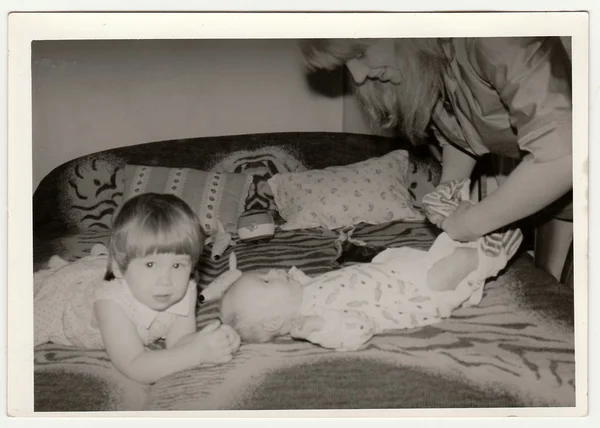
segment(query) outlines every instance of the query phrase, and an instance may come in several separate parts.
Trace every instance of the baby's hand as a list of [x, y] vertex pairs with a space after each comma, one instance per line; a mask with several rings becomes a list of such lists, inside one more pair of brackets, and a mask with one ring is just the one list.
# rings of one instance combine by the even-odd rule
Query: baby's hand
[[224, 363], [232, 360], [232, 354], [240, 347], [240, 340], [239, 336], [230, 326], [222, 325], [218, 321], [208, 325], [203, 329], [196, 333], [190, 344], [193, 350], [198, 353], [199, 359], [198, 363]]
[[290, 331], [290, 335], [296, 338], [307, 339], [309, 335], [315, 332], [320, 330], [324, 327], [325, 321], [322, 317], [318, 316], [302, 316], [295, 318], [292, 322], [292, 326]]

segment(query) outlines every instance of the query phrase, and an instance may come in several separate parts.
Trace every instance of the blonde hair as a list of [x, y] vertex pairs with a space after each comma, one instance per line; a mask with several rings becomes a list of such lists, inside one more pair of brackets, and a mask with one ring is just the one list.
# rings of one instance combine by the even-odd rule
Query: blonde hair
[[[246, 301], [243, 290], [248, 288], [250, 284], [246, 280], [250, 276], [246, 276], [239, 279], [229, 287], [222, 297], [220, 305], [220, 316], [222, 323], [231, 326], [239, 335], [242, 341], [248, 343], [261, 343], [268, 342], [276, 336], [276, 332], [269, 331], [264, 328], [264, 323], [268, 318], [268, 308], [259, 307], [262, 300], [258, 297], [251, 302]], [[260, 287], [256, 287], [254, 291], [259, 292]]]
[[[444, 92], [443, 71], [448, 61], [443, 51], [440, 39], [394, 39], [397, 60], [396, 65], [402, 77], [400, 85], [368, 78], [362, 83], [354, 86], [357, 98], [372, 127], [393, 130], [404, 135], [412, 142], [416, 144], [424, 140], [434, 106]], [[360, 57], [373, 42], [366, 39], [312, 39], [299, 42], [305, 65], [308, 70], [326, 69], [330, 70], [342, 66], [350, 59]]]
[[358, 57], [363, 54], [368, 47], [373, 43], [367, 39], [307, 39], [298, 41], [298, 43], [304, 62], [304, 67], [309, 71], [315, 71], [320, 69], [333, 70], [342, 66], [349, 60]]
[[177, 196], [170, 194], [144, 193], [127, 200], [118, 213], [113, 223], [110, 239], [107, 278], [113, 276], [112, 267], [114, 261], [122, 272], [125, 272], [131, 260], [156, 253], [160, 254], [169, 253], [189, 255], [193, 266], [197, 263], [203, 250], [205, 236], [198, 218], [189, 206]]

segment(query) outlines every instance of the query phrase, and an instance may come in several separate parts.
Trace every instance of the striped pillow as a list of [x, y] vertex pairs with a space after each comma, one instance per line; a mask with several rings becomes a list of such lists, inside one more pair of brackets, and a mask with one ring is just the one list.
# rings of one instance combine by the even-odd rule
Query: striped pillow
[[199, 217], [206, 233], [209, 234], [217, 228], [216, 220], [219, 219], [227, 232], [235, 232], [238, 218], [244, 211], [244, 207], [253, 176], [244, 174], [209, 172], [188, 168], [178, 168], [156, 167], [141, 165], [126, 165], [125, 170], [125, 185], [123, 197], [123, 202], [134, 196], [144, 193], [170, 193], [178, 196], [187, 203]]

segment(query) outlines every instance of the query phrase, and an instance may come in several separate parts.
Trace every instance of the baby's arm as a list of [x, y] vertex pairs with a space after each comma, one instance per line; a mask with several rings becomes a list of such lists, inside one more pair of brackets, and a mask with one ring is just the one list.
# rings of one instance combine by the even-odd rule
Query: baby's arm
[[295, 321], [291, 332], [292, 337], [305, 339], [322, 347], [334, 349], [338, 351], [352, 351], [360, 349], [367, 342], [372, 338], [376, 330], [376, 326], [372, 319], [361, 312], [350, 310], [344, 311], [332, 310], [319, 311], [319, 315], [303, 317], [305, 316], [298, 317]]
[[118, 304], [109, 300], [98, 300], [95, 304], [94, 308], [108, 355], [117, 369], [128, 377], [140, 383], [149, 384], [171, 374], [194, 367], [203, 363], [219, 363], [231, 360], [232, 346], [228, 330], [224, 329], [217, 323], [211, 324], [199, 332], [192, 335], [185, 345], [154, 351], [147, 351], [139, 337], [135, 326]]
[[452, 254], [437, 261], [429, 270], [427, 274], [427, 280], [429, 289], [436, 291], [444, 291], [455, 290], [460, 283], [471, 273], [477, 269], [478, 263], [478, 253], [476, 248], [457, 248]]

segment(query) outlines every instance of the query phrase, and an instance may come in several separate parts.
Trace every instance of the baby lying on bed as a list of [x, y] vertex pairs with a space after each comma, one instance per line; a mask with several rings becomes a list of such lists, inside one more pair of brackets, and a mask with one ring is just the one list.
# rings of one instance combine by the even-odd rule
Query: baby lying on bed
[[[325, 347], [343, 351], [360, 349], [374, 335], [392, 330], [420, 327], [435, 323], [450, 316], [454, 310], [462, 306], [477, 305], [481, 300], [485, 281], [499, 272], [516, 252], [522, 240], [522, 234], [518, 229], [502, 233], [493, 233], [471, 243], [458, 243], [442, 232], [428, 252], [405, 247], [385, 250], [370, 262], [350, 266], [312, 278], [295, 268], [288, 271], [275, 269], [265, 273], [242, 273], [234, 267], [201, 293], [200, 300], [212, 300], [222, 294], [221, 320], [236, 330], [244, 342], [266, 342], [277, 336], [290, 335]], [[460, 201], [468, 198], [468, 181], [449, 183], [449, 188], [427, 203], [442, 215], [448, 215]]]
[[485, 280], [496, 275], [516, 252], [523, 237], [518, 229], [501, 234], [492, 234], [473, 243], [464, 244], [453, 241], [444, 233], [438, 237], [428, 252], [409, 248], [387, 249], [374, 258], [372, 262], [353, 265], [312, 278], [295, 268], [289, 270], [275, 269], [265, 273], [243, 273], [224, 293], [221, 304], [221, 321], [233, 327], [244, 342], [266, 342], [277, 336], [290, 335], [295, 338], [304, 339], [324, 347], [344, 351], [358, 350], [375, 335], [392, 330], [427, 326], [448, 317], [459, 307], [478, 304], [482, 297]]

